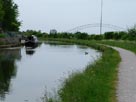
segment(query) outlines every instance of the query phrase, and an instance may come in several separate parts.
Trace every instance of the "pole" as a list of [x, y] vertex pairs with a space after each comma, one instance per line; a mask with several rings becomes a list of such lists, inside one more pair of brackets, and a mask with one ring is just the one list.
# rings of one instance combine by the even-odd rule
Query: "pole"
[[102, 34], [102, 30], [103, 20], [103, 0], [101, 0], [101, 12], [100, 25], [100, 34]]

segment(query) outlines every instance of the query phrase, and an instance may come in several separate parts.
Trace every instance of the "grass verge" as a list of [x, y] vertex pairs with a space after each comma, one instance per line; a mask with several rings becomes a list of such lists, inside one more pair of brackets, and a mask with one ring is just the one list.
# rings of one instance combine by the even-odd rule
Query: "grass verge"
[[98, 42], [104, 44], [118, 47], [123, 48], [127, 50], [129, 50], [135, 53], [136, 53], [136, 42], [128, 41], [100, 41]]
[[[103, 53], [101, 58], [92, 65], [88, 65], [86, 69], [82, 72], [78, 72], [71, 75], [65, 80], [61, 88], [59, 89], [58, 94], [60, 98], [60, 101], [55, 100], [55, 102], [116, 102], [116, 86], [118, 69], [118, 65], [120, 61], [120, 58], [119, 53], [111, 48], [106, 47], [102, 45], [97, 45], [96, 43], [88, 41], [76, 40], [65, 40], [59, 39], [59, 41], [63, 41], [63, 42], [80, 44], [89, 46], [90, 47], [94, 48], [102, 52]], [[49, 99], [49, 101], [47, 102], [53, 102], [53, 99]]]

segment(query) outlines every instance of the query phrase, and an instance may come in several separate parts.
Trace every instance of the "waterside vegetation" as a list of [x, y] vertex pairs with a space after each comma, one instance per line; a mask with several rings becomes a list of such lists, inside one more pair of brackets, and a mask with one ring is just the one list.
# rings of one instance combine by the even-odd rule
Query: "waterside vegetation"
[[58, 94], [60, 98], [59, 100], [56, 100], [52, 98], [45, 98], [44, 102], [116, 102], [116, 86], [118, 69], [118, 65], [120, 61], [120, 58], [119, 53], [111, 48], [105, 47], [107, 46], [97, 44], [86, 40], [69, 40], [59, 39], [59, 41], [64, 42], [76, 44], [86, 45], [90, 47], [94, 48], [102, 52], [102, 57], [92, 65], [88, 65], [84, 71], [71, 74], [63, 83], [61, 88], [59, 89]]
[[37, 31], [33, 30], [29, 30], [22, 32], [24, 35], [35, 35], [41, 38], [58, 38], [69, 39], [73, 39], [88, 40], [99, 40], [97, 41], [102, 40], [125, 40], [132, 41], [136, 41], [136, 25], [134, 26], [133, 27], [128, 29], [129, 30], [123, 31], [117, 31], [119, 32], [115, 31], [105, 32], [105, 33], [100, 35], [96, 34], [90, 34], [82, 32], [77, 32], [73, 33], [65, 32], [51, 33], [49, 34], [47, 33], [39, 31], [41, 30]]
[[[102, 55], [100, 59], [93, 64], [87, 66], [85, 70], [83, 72], [79, 72], [71, 74], [63, 83], [61, 88], [58, 90], [58, 94], [60, 98], [57, 100], [53, 98], [49, 97], [45, 97], [43, 101], [48, 102], [116, 102], [116, 89], [118, 74], [117, 76], [118, 71], [118, 67], [119, 63], [121, 60], [118, 52], [111, 48], [107, 47], [103, 45], [99, 45], [99, 43], [115, 46], [121, 47], [132, 51], [136, 53], [136, 25], [132, 28], [128, 29], [128, 31], [112, 32], [107, 32], [102, 35], [96, 35], [94, 34], [90, 35], [86, 33], [77, 32], [73, 34], [74, 33], [70, 33], [64, 32], [56, 34], [51, 34], [43, 33], [40, 31], [36, 32], [38, 31], [29, 30], [25, 32], [22, 33], [25, 35], [35, 35], [43, 39], [51, 39], [67, 43], [76, 44], [86, 45], [90, 47], [94, 48], [102, 52]], [[3, 33], [10, 31], [19, 31], [19, 26], [20, 28], [21, 23], [17, 18], [19, 13], [18, 12], [18, 6], [12, 1], [14, 0], [0, 0], [0, 38], [5, 38], [5, 36]], [[15, 74], [13, 70], [12, 73], [8, 75], [7, 76], [7, 81], [2, 81], [1, 87], [5, 87], [5, 85], [9, 87], [10, 77], [14, 76]], [[6, 40], [4, 44], [4, 39], [0, 39], [0, 45], [7, 44]], [[3, 76], [1, 73], [0, 80], [4, 80], [3, 78], [4, 74]], [[120, 41], [105, 41], [107, 40], [118, 40]], [[120, 40], [130, 40], [125, 42]], [[1, 92], [3, 95], [3, 90], [0, 90], [0, 94]], [[0, 72], [4, 71], [4, 69], [1, 69]], [[4, 89], [8, 91], [8, 87]], [[133, 41], [134, 42], [129, 42], [129, 41]], [[11, 63], [13, 62], [9, 62], [7, 63]], [[3, 64], [2, 62], [1, 65]], [[7, 65], [9, 64], [4, 64]]]
[[118, 68], [117, 70], [120, 61], [121, 61], [120, 57], [117, 51], [114, 50], [103, 45], [99, 45], [99, 44], [103, 44], [108, 45], [120, 47], [131, 51], [136, 53], [136, 27], [130, 29], [126, 32], [107, 32], [102, 35], [89, 35], [86, 33], [77, 32], [74, 34], [65, 33], [51, 34], [45, 34], [42, 38], [43, 40], [47, 39], [50, 40], [54, 40], [64, 42], [66, 43], [86, 45], [90, 47], [94, 48], [102, 52], [102, 57], [92, 65], [88, 65], [86, 69], [81, 73], [82, 72], [72, 74], [69, 78], [65, 80], [61, 88], [59, 89], [58, 94], [60, 98], [60, 100], [55, 100], [52, 98], [47, 98], [46, 102], [95, 102], [117, 102], [116, 97], [116, 89], [118, 74]]
[[129, 50], [135, 53], [136, 53], [136, 42], [135, 41], [131, 42], [133, 41], [113, 41], [115, 40], [111, 41], [105, 41], [107, 40], [103, 41], [98, 41], [98, 43], [109, 45], [119, 47], [124, 49]]

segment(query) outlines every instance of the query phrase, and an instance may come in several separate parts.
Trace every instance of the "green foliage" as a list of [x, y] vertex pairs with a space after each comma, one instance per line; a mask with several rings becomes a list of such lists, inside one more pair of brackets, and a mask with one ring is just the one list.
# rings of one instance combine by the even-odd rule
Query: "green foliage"
[[122, 40], [127, 40], [128, 36], [127, 32], [121, 31], [119, 32], [105, 32], [104, 35], [104, 39], [108, 39], [119, 40], [124, 39]]
[[102, 40], [103, 39], [103, 35], [96, 35], [92, 34], [94, 35], [89, 35], [89, 38], [87, 39], [92, 40]]
[[22, 33], [25, 33], [23, 34], [27, 36], [34, 35], [38, 37], [43, 37], [47, 34], [45, 33], [41, 33], [40, 29], [39, 31], [31, 30], [26, 30], [28, 31]]
[[129, 29], [128, 28], [129, 40], [136, 40], [136, 25], [133, 26], [135, 27], [133, 27]]
[[106, 51], [104, 50], [106, 54], [103, 55], [102, 59], [97, 62], [93, 65], [88, 66], [84, 73], [76, 73], [72, 75], [66, 80], [62, 89], [61, 89], [59, 94], [62, 100], [62, 102], [111, 102], [114, 100], [116, 100], [115, 93], [115, 85], [114, 81], [116, 80], [117, 73], [116, 69], [118, 64], [120, 60], [119, 56], [117, 52], [110, 49], [106, 49]]
[[75, 38], [80, 39], [85, 39], [83, 40], [88, 39], [88, 34], [86, 33], [76, 32], [75, 34]]
[[[4, 14], [3, 6], [3, 2], [4, 1], [0, 0], [0, 23], [2, 22]], [[1, 28], [1, 24], [0, 25]]]
[[1, 28], [5, 31], [18, 31], [19, 29], [20, 24], [22, 24], [18, 21], [17, 16], [18, 18], [18, 8], [17, 4], [14, 3], [13, 0], [0, 0], [0, 16], [1, 14], [0, 18]]
[[87, 33], [78, 32], [74, 33], [62, 32], [54, 34], [51, 34], [43, 33], [40, 31], [28, 30], [25, 32], [23, 32], [27, 35], [31, 34], [35, 35], [39, 37], [46, 38], [59, 38], [68, 39], [72, 39], [87, 40], [134, 40], [132, 41], [136, 40], [136, 26], [135, 26], [132, 28], [128, 29], [128, 31], [111, 32], [105, 32], [105, 33], [100, 35], [94, 34], [90, 34], [90, 35]]
[[88, 65], [86, 69], [82, 72], [79, 72], [71, 74], [64, 82], [58, 93], [59, 93], [60, 99], [62, 101], [53, 101], [56, 102], [116, 102], [116, 88], [117, 72], [117, 68], [120, 61], [119, 53], [111, 48], [108, 48], [102, 45], [97, 45], [96, 42], [94, 42], [86, 40], [70, 40], [60, 39], [57, 41], [63, 41], [63, 42], [80, 44], [89, 46], [99, 50], [103, 52], [102, 57], [92, 65]]
[[129, 50], [135, 53], [136, 53], [136, 42], [128, 41], [100, 41], [97, 43], [100, 43], [108, 45], [115, 46]]
[[[103, 34], [99, 35], [93, 34], [89, 35], [86, 33], [77, 32], [75, 33], [68, 33], [64, 32], [55, 34], [50, 34], [45, 37], [48, 38], [58, 38], [73, 39], [77, 39], [81, 40], [79, 39], [84, 40], [132, 40], [131, 35], [124, 31], [119, 31], [121, 32], [106, 32]], [[136, 39], [136, 38], [133, 37], [133, 40]]]
[[4, 34], [0, 34], [0, 38], [5, 38], [6, 35]]
[[114, 32], [107, 32], [105, 33], [104, 34], [104, 38], [107, 39], [112, 39], [113, 38]]

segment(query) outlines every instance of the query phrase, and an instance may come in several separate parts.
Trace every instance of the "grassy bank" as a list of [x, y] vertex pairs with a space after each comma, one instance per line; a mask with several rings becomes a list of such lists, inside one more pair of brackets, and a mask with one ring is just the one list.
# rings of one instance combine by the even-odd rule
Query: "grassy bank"
[[[86, 69], [82, 72], [78, 72], [73, 74], [67, 79], [64, 82], [62, 86], [59, 90], [58, 92], [61, 101], [57, 101], [60, 102], [116, 102], [116, 83], [117, 79], [118, 65], [120, 61], [120, 58], [118, 52], [110, 48], [108, 48], [102, 45], [97, 45], [96, 43], [88, 41], [74, 40], [67, 40], [61, 39], [61, 41], [69, 43], [74, 43], [79, 44], [86, 45], [90, 47], [94, 48], [101, 51], [103, 53], [101, 58], [96, 62], [92, 65], [88, 65]], [[48, 102], [52, 102], [51, 100]], [[54, 101], [56, 102], [56, 100]], [[60, 39], [59, 40], [60, 42]]]
[[100, 41], [98, 42], [104, 44], [118, 47], [126, 49], [131, 51], [135, 53], [136, 53], [136, 42], [126, 41]]

